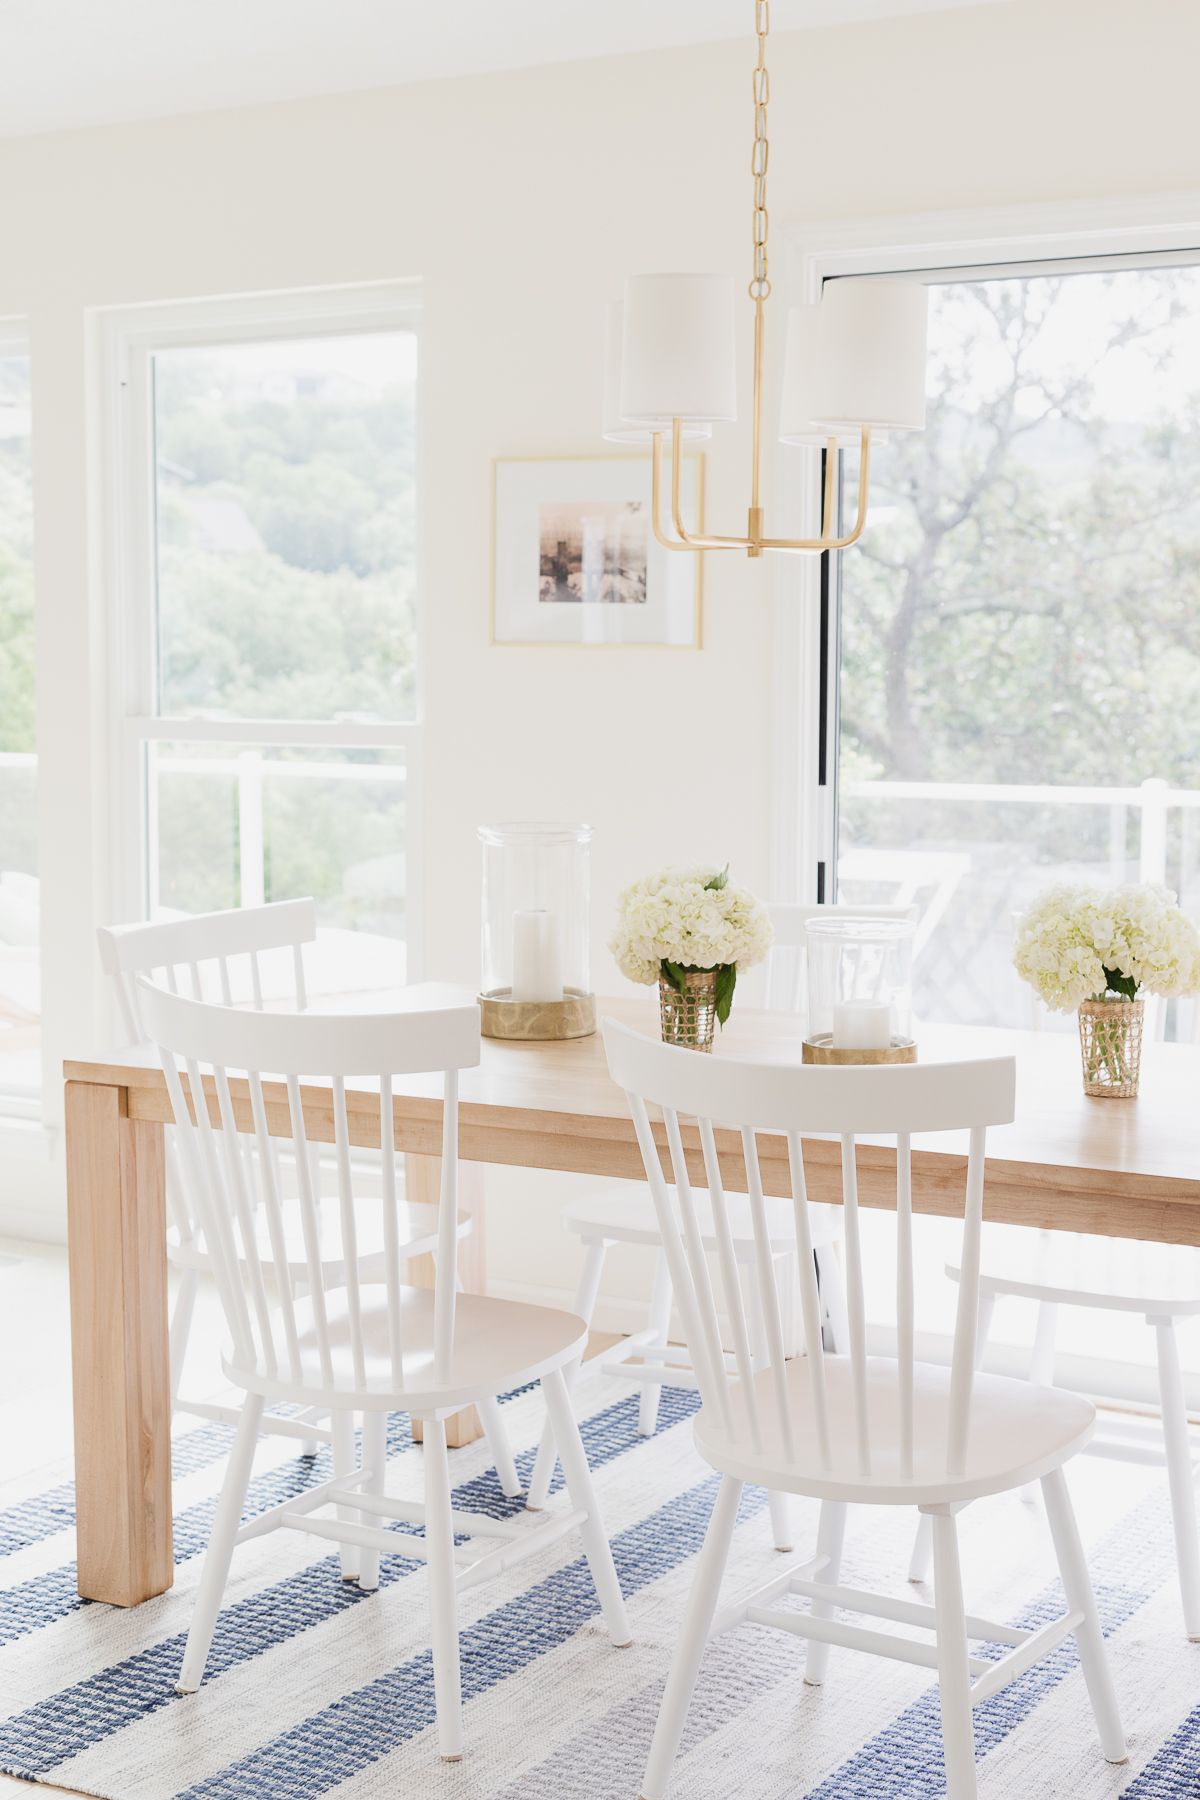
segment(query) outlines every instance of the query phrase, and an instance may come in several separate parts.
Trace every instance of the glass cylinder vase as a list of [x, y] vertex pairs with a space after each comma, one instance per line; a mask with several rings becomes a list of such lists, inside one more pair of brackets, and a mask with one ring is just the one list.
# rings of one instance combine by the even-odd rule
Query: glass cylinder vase
[[483, 851], [481, 1015], [484, 1036], [549, 1041], [584, 1036], [596, 1030], [595, 1003], [590, 984], [590, 826], [586, 824], [513, 822], [478, 827]]
[[1080, 1005], [1078, 1015], [1084, 1093], [1096, 1097], [1136, 1097], [1139, 1087], [1141, 1054], [1144, 1024], [1144, 1004], [1142, 1000], [1088, 1000]]
[[809, 919], [806, 930], [809, 1019], [802, 1055], [807, 1062], [878, 1064], [916, 1061], [916, 1050], [912, 1035], [912, 965], [913, 923], [908, 919], [833, 916]]

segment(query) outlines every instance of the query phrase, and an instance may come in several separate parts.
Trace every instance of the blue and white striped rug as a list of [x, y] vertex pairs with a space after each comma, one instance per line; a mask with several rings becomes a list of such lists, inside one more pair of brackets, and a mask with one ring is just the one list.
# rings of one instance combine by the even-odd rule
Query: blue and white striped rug
[[[377, 1595], [345, 1586], [315, 1540], [283, 1532], [239, 1548], [203, 1690], [183, 1699], [173, 1689], [228, 1435], [220, 1426], [189, 1430], [175, 1440], [177, 1582], [169, 1594], [129, 1612], [79, 1602], [74, 1590], [69, 1482], [32, 1495], [0, 1494], [0, 1770], [117, 1800], [302, 1800], [331, 1792], [346, 1800], [634, 1800], [673, 1642], [716, 1481], [691, 1447], [691, 1396], [668, 1393], [656, 1437], [637, 1437], [636, 1398], [589, 1371], [576, 1392], [636, 1636], [632, 1650], [613, 1651], [602, 1630], [587, 1569], [570, 1538], [497, 1581], [460, 1597], [467, 1758], [458, 1766], [437, 1759], [422, 1564], [388, 1558]], [[1129, 1765], [1113, 1770], [1102, 1762], [1071, 1644], [975, 1713], [983, 1795], [1038, 1800], [1165, 1800], [1200, 1795], [1200, 1648], [1183, 1641], [1162, 1483], [1152, 1472], [1081, 1459], [1071, 1471], [1133, 1752]], [[944, 1792], [936, 1692], [927, 1670], [835, 1651], [823, 1690], [802, 1687], [800, 1642], [757, 1626], [719, 1638], [706, 1659], [672, 1800], [925, 1800]], [[973, 1610], [1032, 1624], [1059, 1606], [1041, 1514], [1010, 1496], [963, 1514], [965, 1578]], [[866, 1508], [851, 1519], [844, 1578], [904, 1594], [911, 1514]], [[261, 1443], [249, 1505], [257, 1512], [326, 1475], [277, 1438]], [[747, 1492], [728, 1579], [747, 1588], [778, 1571], [760, 1493]], [[504, 1515], [520, 1504], [503, 1500], [482, 1442], [452, 1456], [457, 1504]], [[391, 1420], [389, 1490], [419, 1494], [420, 1455], [402, 1415]], [[504, 1411], [527, 1477], [542, 1414], [536, 1393], [507, 1400]], [[795, 1502], [797, 1553], [812, 1544], [816, 1507]]]

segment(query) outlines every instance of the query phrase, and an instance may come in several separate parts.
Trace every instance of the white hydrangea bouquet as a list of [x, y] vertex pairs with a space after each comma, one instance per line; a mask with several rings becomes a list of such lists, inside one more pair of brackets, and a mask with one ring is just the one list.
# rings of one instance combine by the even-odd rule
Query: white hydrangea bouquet
[[1173, 997], [1200, 991], [1200, 932], [1175, 903], [1175, 895], [1163, 886], [1129, 885], [1110, 890], [1064, 885], [1048, 889], [1019, 921], [1014, 952], [1014, 967], [1052, 1010], [1079, 1012], [1085, 1092], [1129, 1097], [1137, 1092], [1143, 1015], [1142, 991]]
[[705, 865], [672, 865], [632, 883], [619, 897], [617, 926], [609, 946], [623, 974], [644, 986], [659, 982], [664, 1040], [710, 1050], [715, 1020], [723, 1026], [730, 1015], [738, 972], [761, 961], [769, 951], [774, 933], [765, 907], [746, 889], [729, 885], [728, 869]]

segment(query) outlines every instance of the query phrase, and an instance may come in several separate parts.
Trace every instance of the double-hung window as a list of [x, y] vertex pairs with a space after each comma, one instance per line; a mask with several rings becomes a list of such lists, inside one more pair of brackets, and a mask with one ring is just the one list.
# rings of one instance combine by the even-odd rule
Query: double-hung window
[[[1119, 258], [931, 273], [927, 430], [885, 443], [876, 454], [869, 529], [841, 566], [835, 663], [837, 892], [847, 901], [911, 899], [919, 909], [915, 999], [920, 1017], [1026, 1026], [1036, 1020], [1032, 997], [1010, 967], [1014, 918], [1050, 882], [1166, 881], [1194, 912], [1200, 899], [1200, 261]], [[1191, 1008], [1173, 1004], [1166, 1025], [1170, 1035], [1192, 1034]]]
[[417, 583], [418, 316], [416, 291], [406, 285], [167, 308], [109, 319], [110, 374], [118, 394], [122, 531], [115, 579], [118, 658], [124, 702], [116, 727], [115, 911], [122, 917], [162, 917], [313, 895], [320, 927], [313, 982], [328, 992], [400, 984], [419, 955], [418, 895], [411, 875], [420, 820]]

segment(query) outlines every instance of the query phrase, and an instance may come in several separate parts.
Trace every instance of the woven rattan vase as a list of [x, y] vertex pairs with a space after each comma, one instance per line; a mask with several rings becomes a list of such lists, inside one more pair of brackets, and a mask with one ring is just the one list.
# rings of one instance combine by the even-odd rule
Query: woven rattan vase
[[661, 974], [659, 981], [662, 1040], [667, 1043], [707, 1052], [711, 1052], [716, 1022], [716, 995], [717, 973], [716, 969], [687, 972], [683, 976], [683, 993]]
[[1109, 1097], [1134, 1097], [1138, 1093], [1144, 1020], [1144, 1002], [1140, 1000], [1089, 1000], [1080, 1005], [1078, 1015], [1084, 1091], [1088, 1096]]

